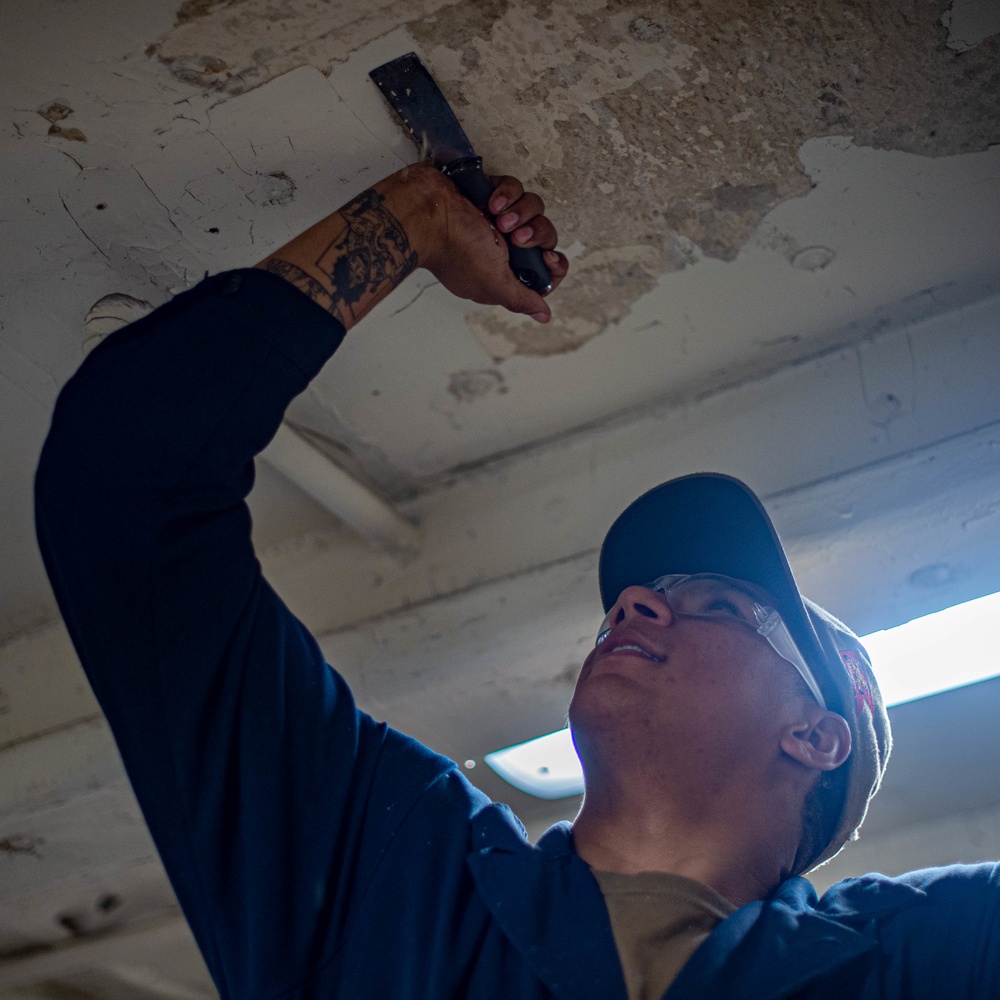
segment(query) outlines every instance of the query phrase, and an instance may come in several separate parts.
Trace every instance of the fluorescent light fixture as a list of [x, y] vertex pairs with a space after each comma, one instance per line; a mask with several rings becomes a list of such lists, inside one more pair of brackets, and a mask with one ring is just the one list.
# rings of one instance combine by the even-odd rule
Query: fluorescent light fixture
[[[1000, 675], [1000, 593], [996, 593], [863, 637], [863, 644], [868, 649], [887, 706], [895, 705]], [[485, 762], [512, 786], [542, 799], [554, 799], [583, 793], [583, 772], [568, 729], [564, 729], [485, 755]]]
[[1000, 675], [1000, 593], [996, 593], [916, 619], [894, 628], [873, 633], [861, 639], [872, 659], [873, 667], [886, 704], [891, 706]]
[[516, 788], [543, 799], [554, 799], [582, 793], [584, 789], [583, 772], [572, 741], [570, 730], [566, 728], [486, 755], [483, 759], [494, 771]]

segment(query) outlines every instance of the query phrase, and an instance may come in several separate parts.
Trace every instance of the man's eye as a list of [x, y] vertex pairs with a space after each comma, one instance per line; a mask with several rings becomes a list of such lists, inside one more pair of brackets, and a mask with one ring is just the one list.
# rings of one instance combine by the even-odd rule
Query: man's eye
[[726, 615], [743, 620], [745, 616], [739, 607], [732, 602], [724, 599], [717, 598], [710, 602], [705, 611], [710, 613]]

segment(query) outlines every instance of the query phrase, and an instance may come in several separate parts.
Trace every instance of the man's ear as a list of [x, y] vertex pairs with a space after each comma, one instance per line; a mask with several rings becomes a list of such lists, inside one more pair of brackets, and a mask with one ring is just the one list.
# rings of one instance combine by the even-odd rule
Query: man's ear
[[779, 746], [788, 756], [805, 766], [816, 770], [831, 771], [840, 766], [847, 758], [851, 749], [851, 734], [846, 720], [838, 714], [815, 705], [805, 717], [788, 726], [781, 735]]

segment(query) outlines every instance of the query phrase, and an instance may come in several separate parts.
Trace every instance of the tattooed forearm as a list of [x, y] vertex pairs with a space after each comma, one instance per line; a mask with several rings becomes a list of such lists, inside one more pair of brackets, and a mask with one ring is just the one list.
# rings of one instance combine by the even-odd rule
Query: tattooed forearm
[[341, 209], [265, 260], [260, 266], [294, 285], [349, 328], [418, 266], [418, 257], [402, 224], [387, 206], [381, 193], [373, 189], [360, 194]]
[[417, 267], [418, 259], [401, 224], [385, 206], [383, 196], [373, 189], [363, 192], [342, 208], [340, 213], [346, 226], [317, 260], [317, 267], [333, 281], [330, 311], [338, 315], [349, 314], [352, 320], [357, 318], [355, 308], [366, 295], [373, 293], [386, 281], [395, 286]]
[[334, 303], [329, 292], [322, 284], [297, 265], [282, 259], [274, 257], [266, 262], [265, 269], [271, 273], [281, 277], [290, 282], [331, 313], [337, 318], [343, 321], [342, 317], [335, 308]]

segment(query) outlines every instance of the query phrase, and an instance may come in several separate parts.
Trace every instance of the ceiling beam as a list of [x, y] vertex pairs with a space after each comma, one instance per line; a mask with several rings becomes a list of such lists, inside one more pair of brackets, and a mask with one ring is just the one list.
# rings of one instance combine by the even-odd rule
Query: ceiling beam
[[[631, 499], [662, 480], [694, 471], [723, 471], [743, 478], [768, 501], [927, 451], [944, 446], [960, 452], [960, 439], [1000, 422], [1000, 403], [995, 384], [995, 360], [1000, 354], [1000, 298], [887, 332], [857, 346], [832, 352], [685, 405], [663, 405], [555, 440], [441, 480], [398, 509], [421, 528], [426, 542], [419, 555], [403, 565], [343, 535], [314, 538], [261, 556], [270, 581], [313, 632], [323, 633], [595, 550], [611, 521]], [[818, 503], [801, 503], [792, 534], [836, 537], [853, 526], [853, 514]], [[906, 497], [895, 517], [905, 518], [904, 507], [940, 490], [932, 461], [910, 467]], [[970, 443], [977, 462], [989, 453]], [[858, 494], [856, 508], [863, 509], [864, 494]], [[851, 488], [864, 488], [864, 475]]]
[[368, 542], [394, 555], [411, 556], [420, 551], [422, 536], [418, 529], [403, 518], [377, 494], [342, 469], [298, 432], [283, 422], [261, 456], [292, 483], [314, 499]]

